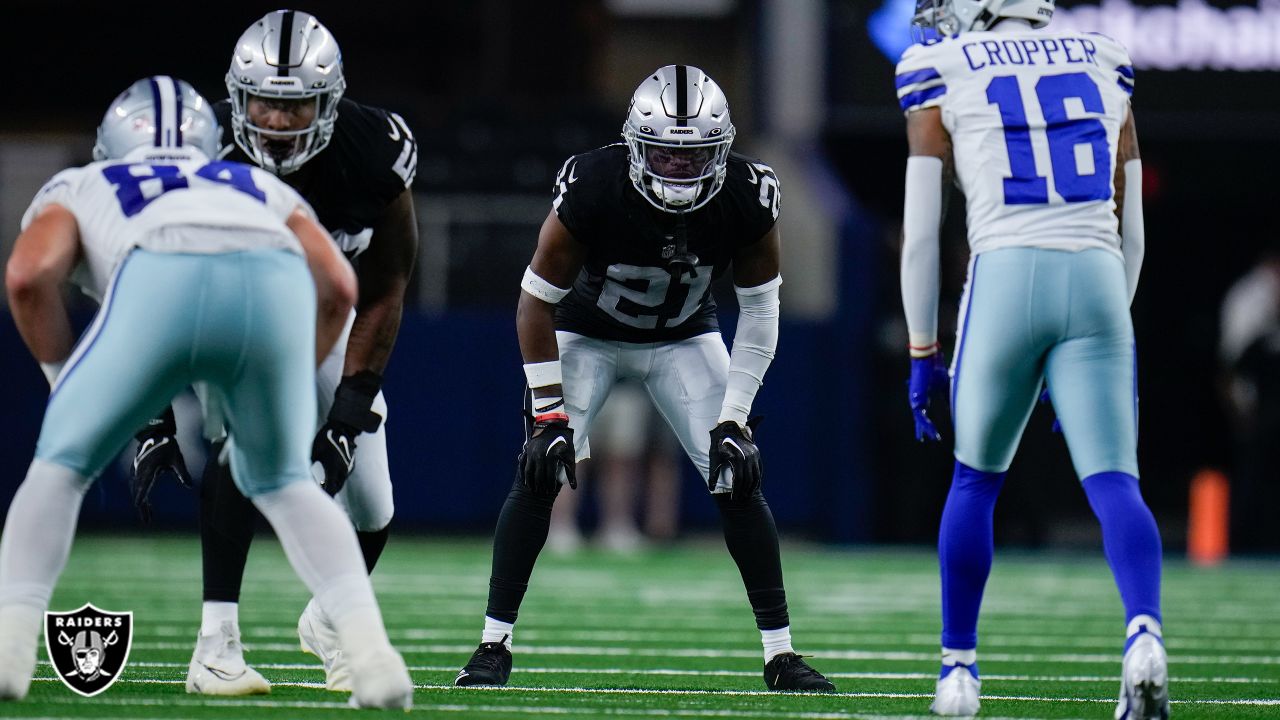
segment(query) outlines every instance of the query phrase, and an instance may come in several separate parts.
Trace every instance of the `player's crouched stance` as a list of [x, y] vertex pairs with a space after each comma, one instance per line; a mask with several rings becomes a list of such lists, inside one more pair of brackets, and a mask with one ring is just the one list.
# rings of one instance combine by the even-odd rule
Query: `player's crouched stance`
[[939, 551], [942, 579], [942, 665], [932, 710], [939, 715], [972, 715], [980, 709], [976, 621], [993, 559], [993, 507], [1042, 384], [1046, 382], [1078, 477], [1103, 530], [1104, 548], [1124, 605], [1126, 630], [1117, 720], [1156, 719], [1168, 717], [1168, 673], [1160, 620], [1161, 544], [1156, 524], [1138, 489], [1134, 340], [1128, 305], [1135, 293], [1144, 247], [1137, 137], [1130, 104], [1135, 75], [1125, 49], [1107, 37], [1091, 33], [1040, 31], [1053, 15], [1054, 0], [919, 0], [915, 23], [932, 36], [905, 52], [897, 68], [896, 85], [907, 122], [910, 151], [903, 229], [902, 289], [911, 346], [910, 400], [919, 440], [940, 440], [928, 415], [930, 391], [948, 384], [937, 340], [939, 235], [944, 191], [953, 169], [965, 194], [971, 259], [951, 377], [956, 466], [940, 527]]
[[[67, 558], [84, 492], [132, 434], [188, 384], [202, 383], [233, 429], [228, 450], [238, 486], [271, 523], [297, 573], [334, 620], [353, 668], [352, 706], [408, 709], [414, 687], [401, 657], [389, 643], [352, 527], [334, 502], [309, 477], [315, 367], [337, 339], [356, 296], [355, 274], [297, 193], [266, 172], [241, 164], [208, 160], [217, 152], [218, 124], [207, 102], [187, 84], [161, 75], [136, 82], [113, 102], [100, 126], [93, 164], [60, 172], [39, 193], [28, 210], [5, 275], [9, 299], [22, 337], [50, 379], [52, 390], [32, 464], [9, 509], [0, 546], [0, 699], [23, 699], [32, 679], [41, 624], [55, 584]], [[75, 350], [60, 285], [70, 277], [103, 305]]]
[[[657, 69], [636, 91], [622, 132], [626, 141], [569, 158], [556, 179], [552, 211], [544, 222], [518, 305], [517, 327], [528, 385], [526, 442], [520, 455], [516, 481], [500, 513], [494, 542], [493, 571], [481, 645], [455, 679], [457, 685], [506, 685], [511, 669], [511, 637], [531, 572], [548, 533], [552, 505], [564, 482], [575, 488], [574, 462], [589, 457], [589, 426], [619, 379], [640, 380], [704, 478], [722, 517], [726, 543], [739, 568], [763, 640], [766, 684], [773, 691], [832, 691], [835, 687], [792, 650], [776, 528], [761, 491], [761, 457], [748, 422], [750, 407], [775, 352], [778, 329], [779, 246], [777, 181], [771, 167], [729, 152], [735, 132], [721, 88], [697, 67], [677, 65]], [[710, 287], [731, 265], [741, 311], [731, 357], [719, 332]]]

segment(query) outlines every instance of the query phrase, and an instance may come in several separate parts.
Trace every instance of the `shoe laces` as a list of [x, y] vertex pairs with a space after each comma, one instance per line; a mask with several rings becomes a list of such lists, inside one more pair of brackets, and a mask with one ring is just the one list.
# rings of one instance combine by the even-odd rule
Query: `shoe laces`
[[482, 643], [474, 654], [468, 667], [492, 671], [501, 671], [503, 663], [503, 650], [505, 650], [505, 643], [508, 636], [504, 636], [503, 640], [496, 642]]
[[775, 666], [775, 673], [779, 676], [784, 674], [799, 677], [825, 678], [821, 674], [806, 663], [801, 655], [794, 653], [782, 653], [769, 662]]

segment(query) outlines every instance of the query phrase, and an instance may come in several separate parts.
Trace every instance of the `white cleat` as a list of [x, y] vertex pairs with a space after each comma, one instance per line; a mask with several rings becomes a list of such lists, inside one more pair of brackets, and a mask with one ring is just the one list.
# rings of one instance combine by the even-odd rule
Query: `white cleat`
[[223, 622], [216, 633], [208, 635], [199, 635], [194, 653], [190, 662], [185, 686], [188, 693], [221, 696], [237, 696], [270, 693], [270, 685], [260, 673], [247, 665], [243, 657], [244, 650], [237, 627], [232, 622]]
[[1122, 683], [1119, 701], [1114, 717], [1118, 720], [1168, 720], [1169, 711], [1167, 654], [1159, 635], [1158, 624], [1154, 633], [1142, 629], [1124, 654], [1122, 669]]
[[957, 664], [950, 667], [948, 671], [937, 680], [935, 699], [930, 708], [933, 713], [942, 716], [975, 716], [979, 710], [980, 682], [969, 665]]
[[414, 686], [402, 657], [389, 645], [364, 657], [361, 662], [353, 662], [352, 683], [354, 687], [348, 704], [355, 708], [392, 709], [412, 709]]
[[313, 597], [299, 618], [298, 627], [301, 649], [320, 658], [324, 666], [326, 678], [326, 689], [332, 691], [351, 692], [353, 688], [351, 673], [346, 657], [341, 648], [337, 631]]
[[37, 659], [37, 646], [43, 622], [43, 609], [24, 605], [13, 604], [0, 608], [0, 701], [21, 701], [27, 694], [35, 671]]

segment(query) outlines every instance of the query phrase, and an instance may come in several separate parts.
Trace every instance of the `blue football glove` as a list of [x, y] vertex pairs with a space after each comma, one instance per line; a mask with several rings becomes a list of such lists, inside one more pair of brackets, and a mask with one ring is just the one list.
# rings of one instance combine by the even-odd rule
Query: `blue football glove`
[[940, 436], [928, 414], [930, 403], [930, 394], [937, 389], [946, 388], [949, 384], [948, 372], [941, 351], [925, 357], [911, 359], [911, 371], [909, 383], [909, 402], [914, 418], [916, 439], [921, 442], [942, 440]]
[[1048, 386], [1046, 384], [1039, 398], [1039, 404], [1048, 405], [1050, 412], [1054, 414], [1052, 426], [1052, 432], [1062, 434], [1062, 427], [1059, 419], [1058, 419], [1054, 410]]

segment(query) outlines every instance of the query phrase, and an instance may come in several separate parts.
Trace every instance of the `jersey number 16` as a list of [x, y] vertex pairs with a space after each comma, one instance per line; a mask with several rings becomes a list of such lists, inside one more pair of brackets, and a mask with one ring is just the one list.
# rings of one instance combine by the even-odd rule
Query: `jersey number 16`
[[[1055, 190], [1067, 204], [1108, 199], [1111, 195], [1111, 155], [1105, 126], [1098, 117], [1069, 119], [1066, 107], [1067, 99], [1078, 99], [1086, 112], [1102, 114], [1105, 110], [1099, 88], [1085, 72], [1040, 77], [1036, 85], [1036, 94], [1046, 125], [1044, 132], [1047, 139]], [[987, 88], [987, 100], [999, 108], [1012, 176], [1002, 181], [1006, 205], [1046, 204], [1050, 201], [1047, 179], [1038, 174], [1023, 97], [1016, 76], [993, 77]], [[1082, 174], [1077, 160], [1076, 148], [1085, 145], [1092, 157], [1093, 173]]]

